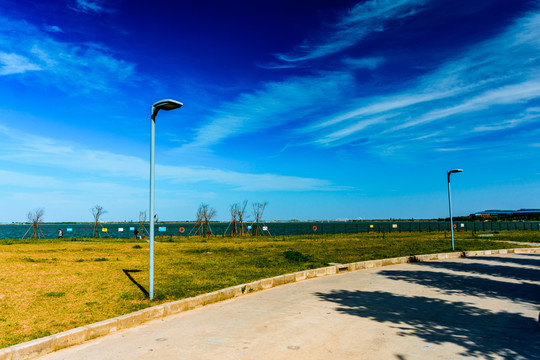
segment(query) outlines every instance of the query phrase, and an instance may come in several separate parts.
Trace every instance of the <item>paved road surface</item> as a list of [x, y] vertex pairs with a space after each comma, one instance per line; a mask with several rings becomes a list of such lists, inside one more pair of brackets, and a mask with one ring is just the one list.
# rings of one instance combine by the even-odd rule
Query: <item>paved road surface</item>
[[496, 255], [482, 257], [399, 265], [342, 274], [286, 285], [208, 306], [152, 322], [44, 356], [41, 360], [76, 359], [80, 360], [131, 359], [390, 359], [402, 360], [423, 359], [540, 359], [540, 329], [538, 325], [540, 306], [540, 255]]

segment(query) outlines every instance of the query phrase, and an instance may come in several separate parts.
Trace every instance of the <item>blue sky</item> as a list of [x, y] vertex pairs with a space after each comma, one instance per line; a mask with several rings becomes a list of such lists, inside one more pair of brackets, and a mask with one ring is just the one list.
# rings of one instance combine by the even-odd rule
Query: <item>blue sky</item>
[[218, 220], [229, 220], [229, 205], [240, 201], [268, 202], [264, 219], [316, 219], [435, 218], [448, 216], [446, 170], [461, 167], [465, 172], [452, 176], [453, 214], [464, 215], [484, 209], [540, 208], [540, 1], [393, 0], [343, 1], [198, 1], [56, 0], [50, 1], [0, 0], [0, 222], [25, 221], [27, 212], [44, 207], [46, 221], [91, 221], [90, 208], [99, 203], [109, 212], [102, 219], [110, 221], [138, 220], [139, 212], [148, 208], [150, 106], [159, 99], [170, 98], [184, 102], [183, 108], [157, 115], [156, 138], [156, 210], [161, 220], [193, 220], [199, 203], [207, 203], [216, 209]]

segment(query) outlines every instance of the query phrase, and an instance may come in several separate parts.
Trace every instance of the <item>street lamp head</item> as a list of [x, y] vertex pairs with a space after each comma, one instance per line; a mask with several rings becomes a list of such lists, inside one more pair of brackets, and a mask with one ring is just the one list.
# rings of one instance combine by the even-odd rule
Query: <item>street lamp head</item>
[[463, 172], [463, 170], [461, 169], [455, 169], [447, 171], [447, 179], [449, 183], [450, 181], [450, 176], [452, 173], [456, 173]]
[[169, 99], [166, 99], [155, 102], [152, 106], [151, 115], [152, 120], [153, 118], [154, 120], [159, 110], [165, 110], [167, 111], [179, 108], [183, 106], [184, 105], [180, 102], [175, 100]]

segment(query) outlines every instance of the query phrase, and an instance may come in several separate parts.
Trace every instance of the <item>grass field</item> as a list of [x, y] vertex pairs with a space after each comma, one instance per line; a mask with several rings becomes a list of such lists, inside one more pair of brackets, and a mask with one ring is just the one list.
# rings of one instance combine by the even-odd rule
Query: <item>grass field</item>
[[[393, 233], [386, 234], [359, 234], [276, 237], [230, 238], [226, 237], [157, 239], [155, 250], [155, 301], [150, 303], [138, 287], [128, 279], [122, 269], [142, 271], [130, 273], [139, 284], [148, 288], [148, 242], [139, 240], [113, 239], [80, 239], [0, 240], [0, 348], [8, 346], [120, 315], [164, 302], [184, 298], [251, 281], [306, 269], [326, 266], [330, 262], [344, 263], [392, 257], [451, 251], [449, 234], [439, 233]], [[518, 232], [502, 232], [488, 238], [474, 236], [470, 233], [456, 233], [456, 251], [521, 247], [508, 241], [540, 242], [540, 232], [522, 231]]]

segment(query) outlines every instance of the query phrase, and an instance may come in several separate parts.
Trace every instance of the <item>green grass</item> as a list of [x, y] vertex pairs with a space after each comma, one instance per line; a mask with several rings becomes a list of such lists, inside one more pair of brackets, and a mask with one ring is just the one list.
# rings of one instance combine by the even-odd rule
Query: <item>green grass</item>
[[49, 292], [44, 294], [45, 296], [54, 297], [63, 297], [65, 294], [65, 292]]
[[[155, 246], [155, 301], [150, 303], [139, 289], [128, 279], [123, 270], [141, 270], [130, 274], [141, 286], [148, 287], [148, 244], [145, 240], [123, 239], [76, 239], [0, 240], [0, 348], [138, 310], [150, 306], [260, 279], [312, 268], [323, 267], [330, 263], [345, 263], [384, 258], [451, 251], [449, 234], [439, 233], [398, 233], [372, 234], [327, 235], [235, 238], [223, 237], [202, 238], [170, 237], [159, 239]], [[455, 237], [456, 251], [513, 248], [521, 246], [498, 241], [540, 242], [540, 232], [526, 231], [499, 232], [488, 238], [474, 236], [470, 233], [458, 232]]]

